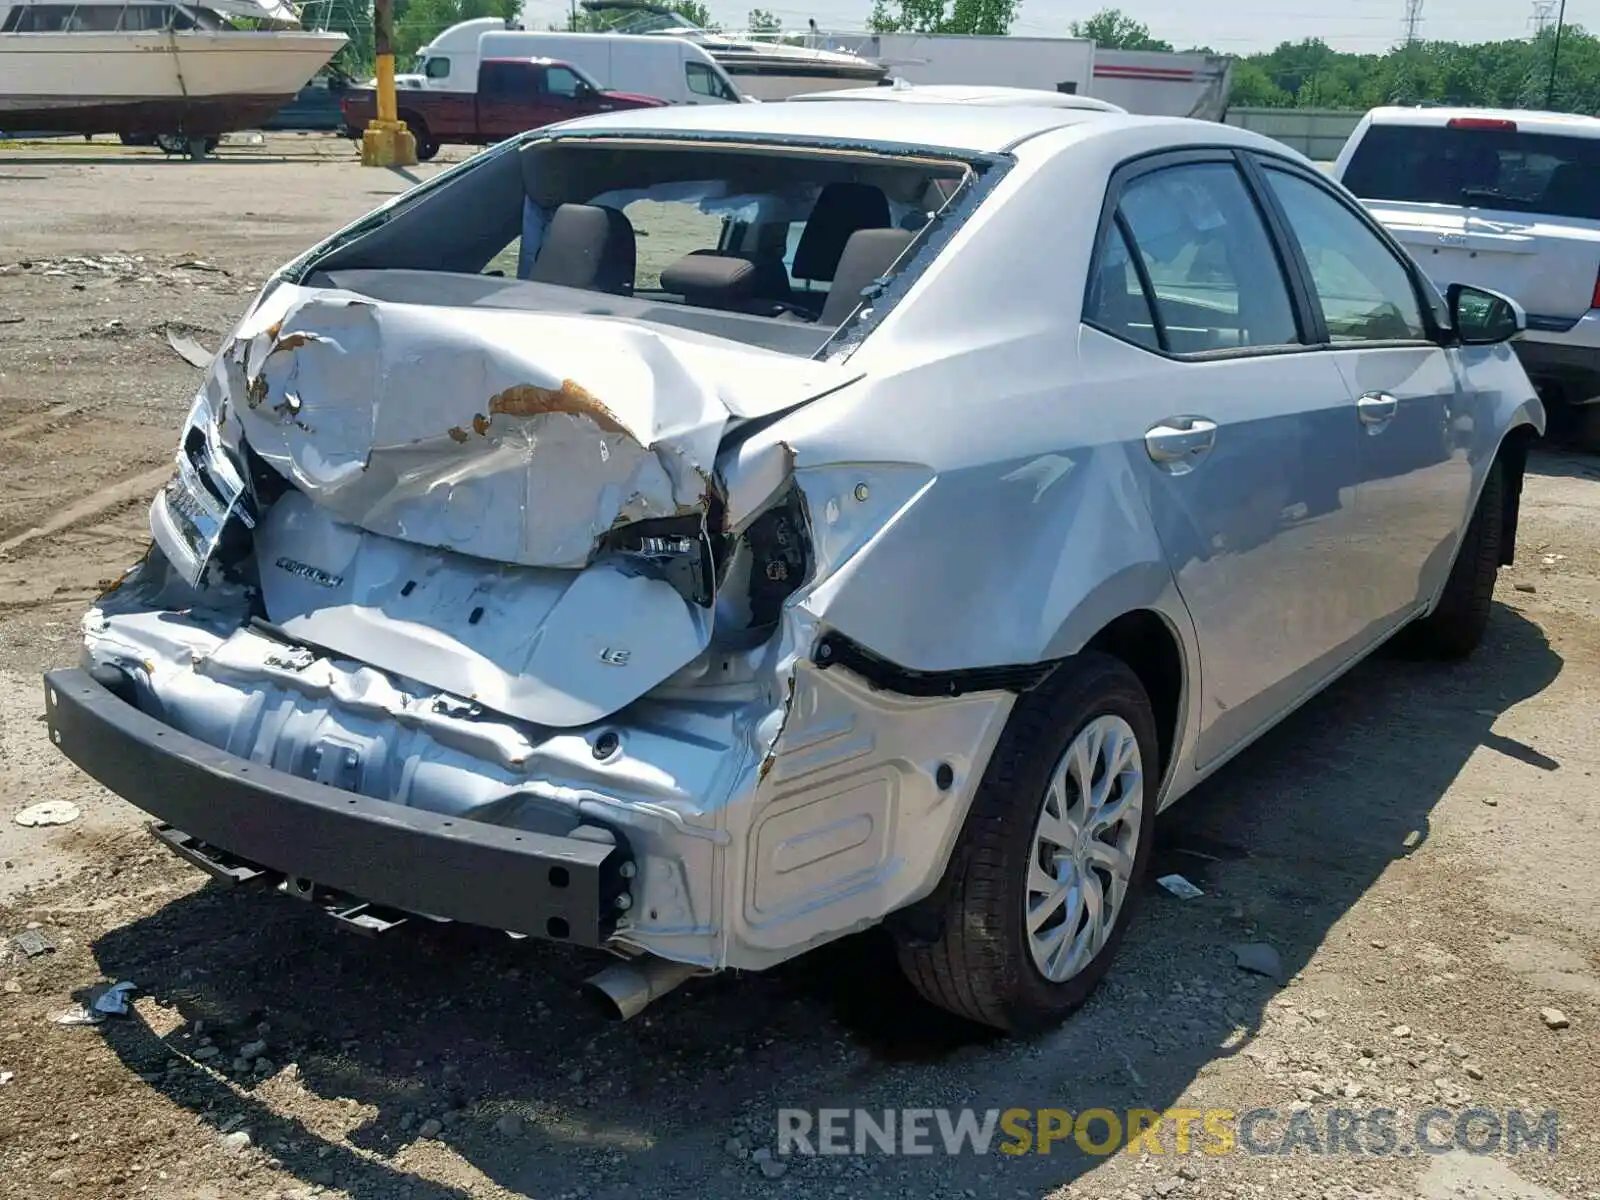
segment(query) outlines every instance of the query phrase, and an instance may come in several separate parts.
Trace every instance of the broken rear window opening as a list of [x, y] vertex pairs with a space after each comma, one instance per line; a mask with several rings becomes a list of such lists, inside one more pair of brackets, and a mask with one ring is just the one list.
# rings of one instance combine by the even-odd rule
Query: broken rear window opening
[[1342, 180], [1352, 193], [1365, 200], [1474, 206], [1505, 211], [1552, 215], [1571, 219], [1600, 220], [1600, 139], [1520, 131], [1515, 128], [1372, 125], [1357, 146]]
[[815, 357], [880, 279], [910, 273], [933, 255], [905, 253], [921, 237], [932, 243], [948, 237], [946, 211], [967, 203], [973, 190], [963, 186], [997, 164], [896, 148], [860, 148], [627, 137], [537, 137], [432, 187], [363, 228], [359, 223], [301, 261], [293, 275], [306, 286], [336, 288], [375, 300], [616, 317], [665, 325], [789, 354]]

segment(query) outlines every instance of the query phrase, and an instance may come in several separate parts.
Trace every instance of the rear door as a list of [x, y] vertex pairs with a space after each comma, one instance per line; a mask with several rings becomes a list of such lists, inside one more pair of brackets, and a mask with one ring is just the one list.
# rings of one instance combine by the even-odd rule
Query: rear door
[[1405, 258], [1362, 211], [1306, 168], [1262, 155], [1256, 158], [1267, 194], [1279, 208], [1317, 304], [1318, 338], [1325, 341], [1354, 399], [1360, 430], [1361, 482], [1357, 497], [1356, 540], [1352, 550], [1353, 595], [1374, 634], [1384, 633], [1442, 587], [1471, 501], [1473, 475], [1469, 455], [1474, 427], [1491, 416], [1468, 385], [1456, 352], [1445, 349], [1431, 299]]
[[478, 100], [478, 139], [487, 142], [497, 142], [527, 130], [548, 124], [556, 118], [551, 115], [542, 88], [544, 68], [535, 62], [509, 59], [485, 59], [480, 66]]
[[1372, 123], [1351, 149], [1339, 173], [1342, 181], [1398, 239], [1441, 290], [1454, 281], [1500, 290], [1522, 302], [1533, 327], [1567, 328], [1593, 306], [1600, 272], [1600, 138], [1524, 129], [1510, 118], [1468, 117], [1427, 124]]
[[1170, 566], [1195, 625], [1201, 657], [1199, 768], [1227, 754], [1309, 693], [1357, 651], [1361, 623], [1351, 602], [1348, 563], [1360, 466], [1359, 427], [1348, 388], [1331, 355], [1313, 345], [1309, 302], [1283, 254], [1281, 235], [1231, 151], [1172, 154], [1131, 164], [1115, 177], [1085, 308], [1084, 356], [1117, 385], [1107, 404], [1136, 407], [1143, 439], [1127, 448]]

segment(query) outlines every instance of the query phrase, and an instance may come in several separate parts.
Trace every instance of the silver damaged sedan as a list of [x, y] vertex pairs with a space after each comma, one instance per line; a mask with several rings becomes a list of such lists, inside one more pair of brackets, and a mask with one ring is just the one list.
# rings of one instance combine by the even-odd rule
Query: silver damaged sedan
[[1527, 320], [1513, 300], [1470, 286], [1439, 292], [1349, 194], [1280, 144], [1222, 125], [1069, 109], [843, 102], [622, 111], [531, 132], [446, 171], [339, 232], [276, 273], [217, 352], [180, 435], [174, 477], [152, 503], [150, 550], [85, 616], [81, 666], [45, 677], [48, 722], [60, 751], [141, 809], [174, 852], [224, 881], [277, 888], [369, 933], [424, 921], [457, 921], [612, 952], [592, 990], [624, 1017], [696, 973], [769, 967], [844, 934], [885, 922], [914, 984], [932, 1003], [1004, 1030], [1048, 1026], [1081, 1003], [1108, 969], [1137, 898], [1159, 812], [1356, 662], [1392, 638], [1416, 654], [1462, 657], [1482, 640], [1498, 567], [1512, 561], [1526, 453], [1545, 417], [1510, 344]]

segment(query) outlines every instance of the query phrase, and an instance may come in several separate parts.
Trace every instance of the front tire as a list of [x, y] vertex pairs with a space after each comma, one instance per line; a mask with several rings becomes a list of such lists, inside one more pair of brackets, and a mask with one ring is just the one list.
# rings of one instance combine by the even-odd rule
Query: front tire
[[900, 941], [900, 965], [921, 996], [954, 1014], [1004, 1030], [1032, 1030], [1056, 1025], [1089, 997], [1111, 964], [1135, 904], [1151, 848], [1160, 775], [1159, 746], [1152, 706], [1139, 680], [1125, 664], [1105, 654], [1087, 651], [1065, 664], [1044, 691], [1021, 698], [985, 772], [935, 902], [943, 913], [933, 942]]
[[1488, 625], [1501, 554], [1505, 512], [1505, 481], [1503, 465], [1498, 459], [1490, 465], [1480, 496], [1449, 576], [1434, 611], [1404, 628], [1397, 637], [1398, 648], [1409, 657], [1446, 661], [1460, 660], [1471, 654], [1482, 641]]

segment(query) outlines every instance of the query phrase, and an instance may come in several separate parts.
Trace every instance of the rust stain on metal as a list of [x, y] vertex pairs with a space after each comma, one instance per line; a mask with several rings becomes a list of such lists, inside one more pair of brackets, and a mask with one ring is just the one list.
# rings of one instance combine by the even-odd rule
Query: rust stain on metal
[[758, 781], [764, 781], [776, 762], [778, 744], [782, 738], [792, 714], [796, 688], [795, 676], [791, 673], [786, 680], [786, 693], [783, 704], [783, 716], [780, 725], [758, 770]]
[[277, 341], [277, 335], [273, 334], [275, 342], [273, 353], [292, 351], [312, 343], [327, 340], [314, 334], [303, 332], [295, 332]]
[[559, 413], [587, 417], [604, 431], [622, 434], [629, 433], [607, 406], [574, 380], [565, 379], [557, 390], [530, 384], [517, 385], [491, 396], [489, 403], [489, 415], [501, 414], [509, 416], [528, 417], [549, 413]]
[[489, 417], [482, 413], [474, 414], [471, 423], [474, 431], [481, 436], [486, 436], [490, 426], [490, 421]]
[[457, 443], [465, 443], [468, 439], [468, 433], [456, 425], [447, 430], [448, 436]]
[[258, 374], [250, 378], [246, 387], [246, 399], [251, 408], [257, 408], [267, 398], [268, 390], [268, 383], [263, 375]]

